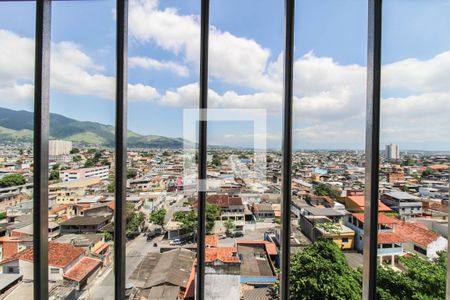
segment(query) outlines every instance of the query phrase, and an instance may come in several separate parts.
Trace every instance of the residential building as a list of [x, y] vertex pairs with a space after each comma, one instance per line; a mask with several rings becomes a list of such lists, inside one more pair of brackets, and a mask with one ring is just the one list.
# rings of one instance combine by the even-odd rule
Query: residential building
[[[84, 249], [75, 247], [71, 245], [52, 242], [49, 242], [48, 247], [48, 263], [49, 281], [58, 281], [63, 280], [64, 274], [86, 255]], [[0, 262], [0, 267], [1, 265], [4, 274], [11, 274], [11, 273], [23, 275], [23, 280], [33, 280], [33, 248], [29, 248], [21, 252], [20, 252], [13, 256]]]
[[271, 219], [275, 218], [275, 212], [271, 203], [253, 203], [253, 204], [251, 208], [254, 215], [257, 220], [267, 219]]
[[95, 178], [90, 178], [64, 182], [53, 184], [49, 186], [49, 195], [56, 195], [56, 204], [70, 204], [72, 205], [77, 204], [80, 199], [85, 196], [88, 189], [93, 188], [101, 184], [101, 179], [94, 177]]
[[72, 149], [72, 143], [71, 141], [59, 140], [50, 140], [49, 143], [49, 154], [50, 160], [53, 160], [55, 157], [63, 155], [68, 155]]
[[111, 216], [76, 216], [72, 218], [65, 221], [60, 224], [61, 230], [60, 228], [61, 234], [74, 233], [96, 233], [101, 231], [101, 228], [108, 224], [111, 220]]
[[395, 160], [400, 159], [400, 153], [398, 145], [394, 144], [391, 143], [391, 144], [385, 146], [385, 150], [386, 158], [390, 160]]
[[[377, 255], [380, 263], [383, 262], [391, 263], [393, 265], [398, 257], [404, 254], [403, 246], [404, 238], [397, 230], [400, 221], [394, 218], [386, 216], [382, 212], [378, 216], [378, 248]], [[364, 222], [365, 220], [364, 213], [353, 213], [347, 217], [345, 225], [354, 230], [355, 232], [355, 249], [361, 252], [363, 251], [364, 227]]]
[[83, 168], [77, 169], [61, 170], [60, 173], [60, 179], [64, 182], [74, 181], [82, 179], [91, 178], [95, 177], [104, 180], [108, 179], [109, 175], [109, 166], [97, 166], [99, 167]]
[[390, 191], [382, 194], [380, 198], [382, 202], [388, 206], [394, 211], [398, 213], [401, 219], [410, 219], [410, 218], [422, 215], [422, 203], [418, 197], [402, 191]]

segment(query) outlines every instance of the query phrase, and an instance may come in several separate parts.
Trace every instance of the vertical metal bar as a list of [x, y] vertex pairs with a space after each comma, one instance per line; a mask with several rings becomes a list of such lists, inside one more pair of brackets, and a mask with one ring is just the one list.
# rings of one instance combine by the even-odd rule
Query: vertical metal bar
[[49, 100], [50, 78], [50, 63], [51, 19], [51, 0], [37, 0], [36, 5], [35, 62], [34, 95], [34, 164], [33, 184], [34, 188], [33, 207], [33, 253], [34, 267], [33, 271], [34, 287], [34, 299], [48, 299], [48, 165], [49, 161], [48, 157], [49, 145]]
[[116, 142], [115, 149], [116, 153], [115, 176], [115, 216], [114, 241], [115, 245], [114, 252], [115, 298], [117, 300], [125, 299], [125, 294], [126, 274], [125, 270], [126, 264], [126, 238], [125, 234], [126, 222], [125, 214], [126, 204], [126, 183], [127, 161], [127, 67], [128, 33], [128, 0], [116, 0], [116, 11], [117, 15], [116, 28], [116, 115], [115, 126]]
[[[447, 260], [447, 270], [446, 289], [446, 299], [449, 299], [450, 295], [450, 250], [450, 226], [448, 226], [448, 235], [447, 237], [448, 241]], [[449, 192], [448, 190], [449, 196], [449, 200], [450, 198], [450, 170], [448, 170], [449, 172]], [[448, 220], [450, 219], [450, 206], [449, 204], [449, 209], [447, 221]]]
[[208, 92], [208, 54], [209, 32], [209, 0], [201, 0], [201, 21], [200, 54], [200, 79], [199, 86], [200, 90], [199, 97], [199, 141], [198, 190], [198, 223], [197, 246], [197, 259], [196, 282], [196, 299], [200, 300], [204, 300], [205, 270], [205, 240], [206, 228], [205, 224], [206, 206], [206, 190], [207, 168], [207, 114]]
[[382, 0], [368, 0], [368, 47], [367, 80], [366, 129], [365, 170], [365, 197], [364, 247], [363, 270], [363, 300], [376, 299], [376, 284], [377, 250], [378, 216], [379, 186], [379, 152], [380, 108], [381, 45]]
[[295, 5], [295, 0], [285, 0], [285, 39], [284, 62], [284, 74], [283, 133], [283, 151], [282, 178], [282, 214], [281, 239], [281, 267], [280, 290], [281, 299], [289, 299], [290, 243], [290, 239], [291, 223], [290, 218], [291, 212], [291, 176], [292, 154], [292, 117], [293, 95], [293, 75], [294, 53], [294, 27]]

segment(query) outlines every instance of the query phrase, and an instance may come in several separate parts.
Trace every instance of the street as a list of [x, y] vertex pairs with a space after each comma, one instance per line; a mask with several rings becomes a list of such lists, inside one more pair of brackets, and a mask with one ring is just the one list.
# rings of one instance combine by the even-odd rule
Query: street
[[[159, 247], [153, 247], [154, 241], [159, 241], [163, 237], [157, 237], [151, 241], [147, 241], [146, 237], [141, 234], [133, 240], [128, 243], [126, 247], [126, 277], [128, 279], [145, 255], [149, 252], [159, 252]], [[90, 285], [89, 289], [80, 296], [80, 299], [91, 300], [105, 300], [114, 299], [114, 277], [113, 266], [111, 265], [102, 272]]]

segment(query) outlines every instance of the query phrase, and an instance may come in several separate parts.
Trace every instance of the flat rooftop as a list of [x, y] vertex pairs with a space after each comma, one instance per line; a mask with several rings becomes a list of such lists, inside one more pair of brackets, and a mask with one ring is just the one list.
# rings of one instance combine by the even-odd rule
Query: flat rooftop
[[241, 261], [240, 272], [241, 276], [264, 276], [262, 277], [274, 276], [274, 274], [266, 253], [264, 244], [237, 244], [238, 253], [241, 257]]

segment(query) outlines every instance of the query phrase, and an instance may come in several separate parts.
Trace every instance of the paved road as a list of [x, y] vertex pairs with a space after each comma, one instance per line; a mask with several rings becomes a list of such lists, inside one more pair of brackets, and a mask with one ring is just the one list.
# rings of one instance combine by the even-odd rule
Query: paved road
[[165, 224], [171, 220], [173, 216], [173, 213], [180, 209], [179, 208], [183, 207], [183, 204], [185, 200], [183, 197], [180, 197], [180, 199], [176, 201], [173, 205], [170, 205], [168, 201], [164, 207], [166, 210], [165, 221], [164, 219]]
[[[91, 285], [88, 291], [84, 292], [80, 298], [80, 299], [93, 300], [105, 300], [114, 299], [114, 276], [113, 267], [111, 266], [106, 269], [99, 276]], [[145, 236], [140, 235], [132, 241], [127, 244], [126, 251], [127, 255], [126, 260], [126, 277], [129, 278], [132, 273], [146, 254], [149, 252], [159, 252], [159, 247], [153, 247], [153, 241], [147, 241]], [[158, 237], [153, 240], [158, 240], [163, 237]]]

